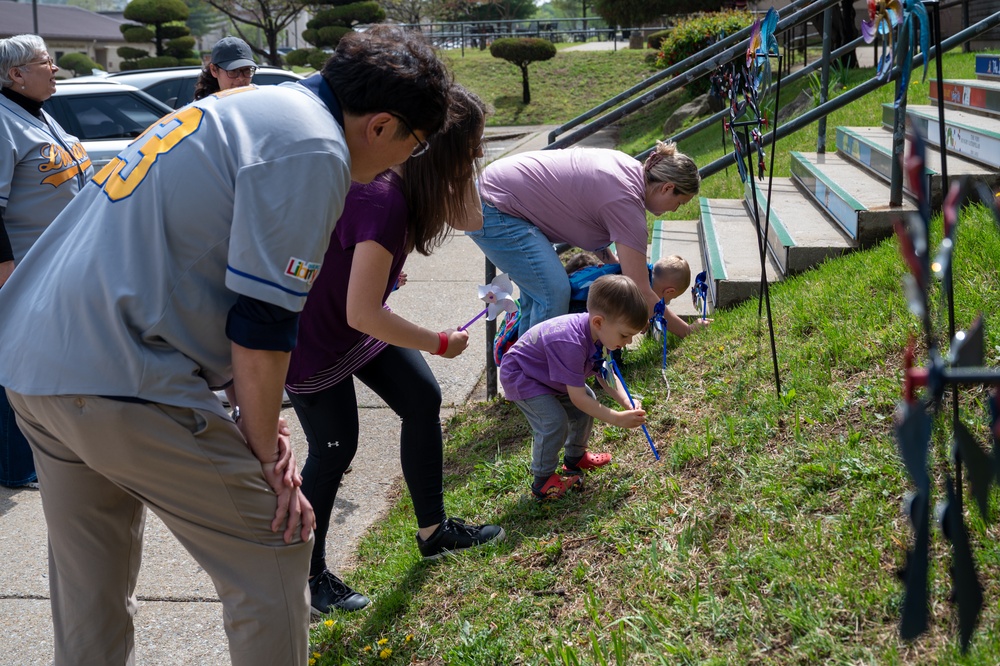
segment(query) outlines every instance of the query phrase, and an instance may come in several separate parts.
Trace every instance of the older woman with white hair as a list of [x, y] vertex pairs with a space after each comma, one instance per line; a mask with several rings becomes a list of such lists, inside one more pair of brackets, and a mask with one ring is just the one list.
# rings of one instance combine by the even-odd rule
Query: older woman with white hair
[[[59, 69], [50, 56], [43, 40], [38, 35], [24, 34], [0, 40], [0, 289], [40, 235], [93, 175], [90, 159], [78, 139], [66, 133], [53, 118], [43, 110], [43, 104], [55, 91], [55, 74]], [[36, 480], [31, 452], [25, 439], [18, 429], [4, 391], [0, 387], [0, 484], [17, 487], [33, 484]], [[0, 326], [4, 316], [0, 312]]]

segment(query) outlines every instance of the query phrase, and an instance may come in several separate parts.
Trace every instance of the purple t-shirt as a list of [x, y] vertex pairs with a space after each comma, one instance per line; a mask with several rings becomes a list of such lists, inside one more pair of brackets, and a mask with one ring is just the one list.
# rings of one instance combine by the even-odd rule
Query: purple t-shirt
[[400, 187], [399, 176], [388, 170], [366, 186], [352, 182], [346, 201], [344, 210], [336, 225], [319, 274], [314, 282], [300, 316], [297, 343], [292, 353], [286, 382], [289, 386], [299, 384], [338, 363], [348, 352], [358, 352], [371, 337], [349, 326], [346, 313], [347, 294], [355, 247], [364, 241], [374, 241], [391, 253], [393, 258], [383, 301], [389, 296], [406, 259], [408, 209]]
[[530, 221], [553, 242], [565, 242], [589, 251], [599, 251], [614, 242], [645, 254], [648, 237], [645, 210], [645, 182], [642, 164], [624, 153], [609, 149], [576, 148], [560, 150], [524, 152], [495, 161], [485, 168], [479, 180], [481, 198], [504, 213]]
[[503, 355], [499, 371], [499, 378], [507, 400], [522, 400], [546, 394], [557, 395], [568, 393], [567, 386], [583, 386], [587, 378], [596, 375], [594, 356], [598, 349], [592, 337], [588, 313], [578, 313], [559, 316], [535, 325], [524, 335]]

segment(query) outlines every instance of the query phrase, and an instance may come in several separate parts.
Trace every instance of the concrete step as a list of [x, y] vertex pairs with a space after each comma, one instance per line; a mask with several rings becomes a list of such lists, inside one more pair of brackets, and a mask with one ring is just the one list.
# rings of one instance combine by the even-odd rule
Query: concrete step
[[[691, 269], [692, 285], [695, 276], [705, 268], [699, 238], [699, 220], [655, 220], [653, 226], [648, 256], [652, 264], [664, 256], [678, 255], [686, 259]], [[694, 319], [702, 314], [695, 308], [688, 294], [683, 294], [670, 303], [669, 307], [677, 315], [686, 319]]]
[[1000, 117], [1000, 81], [969, 79], [961, 79], [949, 80], [945, 79], [940, 86], [936, 80], [930, 81], [929, 94], [932, 101], [936, 105], [940, 90], [943, 86], [943, 98], [945, 107], [967, 112], [983, 114], [993, 117]]
[[792, 176], [818, 204], [846, 233], [858, 246], [867, 247], [891, 234], [893, 220], [914, 211], [916, 207], [913, 203], [904, 199], [902, 206], [889, 207], [890, 195], [889, 186], [846, 159], [836, 154], [801, 153], [793, 150], [791, 164]]
[[996, 80], [1000, 81], [1000, 55], [994, 54], [977, 54], [975, 62], [977, 80]]
[[[768, 182], [755, 183], [756, 199], [761, 227], [766, 228], [769, 250], [782, 273], [786, 275], [805, 271], [832, 257], [839, 256], [853, 248], [853, 242], [841, 231], [839, 226], [831, 222], [822, 209], [799, 189], [792, 178], [774, 178], [770, 185], [770, 200], [768, 196]], [[754, 203], [752, 193], [747, 185], [746, 205], [752, 212]]]
[[[705, 268], [708, 274], [709, 299], [713, 309], [729, 307], [759, 294], [761, 277], [761, 264], [757, 231], [742, 201], [701, 198], [701, 223], [699, 227]], [[780, 279], [781, 271], [769, 254], [765, 259], [766, 275], [769, 283]]]
[[[850, 159], [886, 182], [890, 182], [893, 159], [892, 154], [892, 132], [883, 128], [869, 127], [837, 127], [836, 132], [836, 144], [839, 154]], [[1000, 186], [1000, 172], [985, 167], [956, 155], [949, 155], [947, 161], [949, 178], [968, 177], [982, 181], [992, 188]], [[927, 146], [925, 174], [931, 197], [931, 205], [933, 210], [940, 210], [942, 201], [942, 179], [941, 155], [937, 147]], [[906, 177], [903, 182], [905, 192], [912, 197]]]
[[[949, 110], [945, 117], [945, 122], [947, 149], [950, 154], [958, 154], [994, 169], [1000, 168], [1000, 119], [959, 111]], [[929, 144], [939, 146], [939, 132], [938, 111], [935, 106], [923, 105], [908, 105], [906, 110], [908, 118], [915, 128], [922, 132]], [[894, 115], [894, 107], [890, 104], [883, 104], [883, 125], [891, 129]]]

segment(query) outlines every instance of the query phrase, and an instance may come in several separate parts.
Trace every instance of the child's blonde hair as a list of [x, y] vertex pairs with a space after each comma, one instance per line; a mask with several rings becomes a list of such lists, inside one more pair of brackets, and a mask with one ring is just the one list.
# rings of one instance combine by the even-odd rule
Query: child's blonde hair
[[687, 290], [691, 283], [691, 273], [689, 264], [684, 258], [678, 255], [672, 255], [660, 259], [655, 263], [652, 270], [653, 280], [666, 282], [666, 286], [673, 286], [676, 290], [679, 293]]
[[656, 147], [647, 158], [644, 164], [645, 179], [646, 185], [662, 182], [674, 184], [676, 194], [681, 196], [698, 194], [700, 187], [700, 174], [697, 166], [691, 158], [677, 150], [676, 144], [658, 141]]
[[636, 330], [642, 330], [647, 324], [649, 317], [648, 307], [640, 289], [629, 277], [622, 275], [606, 275], [596, 279], [590, 287], [587, 302], [587, 310], [590, 315], [600, 315], [609, 320], [619, 321]]

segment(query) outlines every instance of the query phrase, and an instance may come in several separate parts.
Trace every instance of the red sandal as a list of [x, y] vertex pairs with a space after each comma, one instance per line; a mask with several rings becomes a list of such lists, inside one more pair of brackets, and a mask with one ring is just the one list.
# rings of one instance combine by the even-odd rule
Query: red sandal
[[594, 453], [587, 451], [579, 460], [574, 462], [573, 460], [564, 458], [563, 471], [569, 473], [575, 473], [604, 466], [610, 463], [612, 459], [611, 453]]
[[555, 500], [564, 496], [566, 492], [575, 487], [582, 487], [582, 478], [577, 474], [573, 474], [564, 476], [554, 473], [539, 487], [532, 483], [531, 490], [535, 497], [541, 500]]

